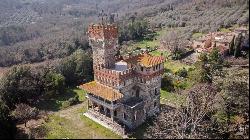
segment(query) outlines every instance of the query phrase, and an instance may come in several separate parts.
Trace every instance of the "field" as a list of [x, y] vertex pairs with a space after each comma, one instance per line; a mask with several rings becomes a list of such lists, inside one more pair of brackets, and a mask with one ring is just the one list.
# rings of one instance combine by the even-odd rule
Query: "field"
[[[61, 108], [61, 103], [59, 102], [64, 102], [70, 97], [72, 97], [72, 92], [65, 92], [65, 95], [53, 97], [55, 98], [52, 99], [57, 100], [57, 104], [49, 102], [47, 106], [55, 106], [51, 108], [56, 108], [59, 106], [58, 110], [49, 115], [48, 119], [43, 125], [48, 131], [47, 135], [43, 138], [55, 139], [60, 138], [60, 139], [67, 138], [73, 138], [77, 139], [84, 138], [94, 139], [107, 138], [111, 139], [114, 138], [122, 138], [111, 131], [107, 129], [86, 117], [82, 115], [84, 114], [82, 113], [86, 111], [86, 101], [84, 96], [85, 92], [81, 90], [76, 88], [77, 89], [68, 89], [68, 91], [72, 91], [76, 94], [80, 95], [80, 98], [82, 102], [83, 103], [65, 108]], [[184, 102], [184, 96], [178, 95], [161, 90], [161, 103], [174, 106], [178, 106]], [[144, 131], [148, 123], [146, 123], [134, 131], [139, 132], [135, 135], [132, 135], [133, 138], [140, 138]]]
[[196, 39], [204, 35], [203, 33], [197, 32], [196, 34], [195, 32], [192, 36], [193, 39]]
[[184, 104], [185, 102], [185, 96], [183, 95], [179, 95], [175, 93], [171, 93], [164, 90], [159, 91], [161, 92], [161, 104], [164, 104], [172, 106], [179, 107], [179, 106]]
[[38, 104], [36, 105], [37, 107], [38, 108], [42, 110], [54, 111], [58, 111], [65, 108], [69, 107], [68, 103], [67, 105], [67, 100], [71, 98], [76, 96], [77, 95], [79, 96], [79, 100], [80, 102], [84, 102], [85, 100], [85, 92], [83, 90], [76, 88], [69, 88], [65, 90], [65, 93], [61, 94], [55, 94], [54, 92], [50, 92], [43, 96], [41, 98]]
[[107, 138], [105, 139], [122, 138], [109, 130], [100, 125], [95, 122], [84, 116], [83, 117], [83, 112], [86, 111], [86, 104], [84, 101], [84, 103], [73, 106], [63, 110], [61, 110], [52, 115], [49, 116], [49, 121], [44, 124], [45, 126], [49, 131], [49, 132], [45, 138], [52, 139], [65, 139], [63, 138], [69, 139], [67, 138], [74, 139], [96, 139]]
[[[105, 138], [109, 139], [118, 138], [122, 138], [111, 131], [107, 129], [93, 121], [82, 115], [87, 110], [85, 94], [87, 93], [82, 90], [77, 88], [68, 88], [63, 94], [57, 95], [51, 95], [47, 94], [46, 98], [38, 104], [38, 108], [43, 109], [50, 110], [48, 117], [42, 125], [44, 127], [45, 127], [48, 132], [47, 133], [43, 138], [54, 139], [69, 139], [67, 138], [76, 139], [96, 139]], [[70, 106], [64, 106], [63, 104], [70, 98], [75, 96], [76, 95], [80, 96], [79, 97], [80, 103], [76, 105]]]

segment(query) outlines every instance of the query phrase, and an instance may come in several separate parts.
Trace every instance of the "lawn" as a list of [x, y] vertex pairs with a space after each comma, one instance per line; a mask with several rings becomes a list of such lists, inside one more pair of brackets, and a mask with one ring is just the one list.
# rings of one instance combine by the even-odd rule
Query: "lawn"
[[229, 28], [222, 28], [218, 31], [223, 32], [227, 33], [232, 31], [229, 30]]
[[195, 32], [192, 36], [193, 39], [198, 39], [198, 38], [203, 36], [205, 34], [198, 32], [196, 34]]
[[189, 65], [179, 62], [180, 61], [168, 60], [164, 63], [164, 68], [167, 69], [167, 70], [172, 72], [173, 73], [177, 72], [179, 70], [184, 68], [188, 70], [189, 68], [193, 68], [193, 66], [191, 65]]
[[136, 47], [142, 48], [146, 48], [147, 46], [151, 48], [156, 47], [154, 46], [159, 46], [160, 44], [161, 43], [157, 40], [144, 40], [137, 42], [131, 45], [135, 47], [133, 48], [138, 48]]
[[156, 34], [155, 39], [151, 40], [144, 40], [138, 41], [130, 45], [134, 48], [134, 49], [138, 47], [139, 48], [143, 48], [145, 49], [147, 47], [154, 48], [156, 46], [160, 46], [160, 39], [163, 34], [167, 31], [167, 29], [163, 29], [161, 30], [156, 32]]
[[149, 53], [155, 56], [160, 56], [163, 52], [163, 56], [166, 58], [166, 62], [164, 63], [164, 67], [166, 70], [167, 71], [174, 73], [179, 70], [184, 68], [188, 70], [189, 69], [194, 67], [195, 66], [185, 64], [180, 62], [181, 61], [168, 59], [168, 57], [169, 53], [165, 51], [161, 51], [158, 50], [154, 51], [153, 51]]
[[82, 90], [78, 88], [66, 88], [64, 92], [60, 94], [56, 94], [52, 91], [53, 92], [49, 92], [41, 97], [39, 102], [36, 105], [37, 108], [43, 110], [53, 111], [57, 111], [64, 108], [64, 103], [70, 99], [71, 98], [75, 97], [77, 94], [79, 97], [79, 101], [81, 102], [85, 101], [85, 97], [86, 93]]
[[44, 123], [45, 127], [49, 130], [48, 135], [44, 137], [47, 139], [105, 139], [118, 139], [122, 138], [118, 135], [100, 125], [79, 113], [78, 114], [72, 113], [72, 118], [68, 118], [71, 116], [63, 117], [62, 116], [55, 114], [57, 115], [52, 115], [50, 116], [48, 122]]
[[169, 52], [156, 50], [149, 53], [154, 56], [161, 56], [162, 52], [163, 54], [163, 55], [166, 59], [168, 57], [168, 53]]
[[[48, 130], [48, 132], [44, 138], [49, 139], [69, 139], [67, 138], [74, 139], [116, 139], [121, 138], [120, 136], [114, 133], [108, 129], [91, 120], [83, 115], [83, 113], [87, 111], [87, 104], [85, 96], [86, 94], [87, 93], [82, 90], [77, 88], [70, 88], [65, 90], [64, 94], [60, 96], [53, 96], [53, 100], [56, 100], [56, 102], [46, 104], [46, 107], [51, 106], [52, 106], [52, 108], [58, 107], [56, 111], [48, 116], [48, 120], [42, 125]], [[61, 108], [61, 102], [65, 102], [66, 101], [70, 98], [76, 96], [74, 95], [78, 95], [81, 102], [82, 103], [72, 106], [70, 106], [66, 108]], [[46, 103], [47, 99], [42, 103]]]
[[163, 104], [167, 104], [173, 106], [171, 105], [175, 106], [179, 106], [183, 104], [184, 104], [185, 100], [185, 96], [183, 95], [179, 95], [175, 93], [171, 93], [164, 90], [159, 91], [161, 92], [161, 103]]

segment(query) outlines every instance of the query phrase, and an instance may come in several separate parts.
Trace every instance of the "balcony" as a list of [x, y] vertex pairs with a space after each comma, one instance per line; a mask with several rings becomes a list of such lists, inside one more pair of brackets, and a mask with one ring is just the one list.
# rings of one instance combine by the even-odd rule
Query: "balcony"
[[89, 92], [86, 96], [86, 97], [95, 102], [101, 105], [111, 109], [115, 109], [119, 107], [121, 105], [115, 101], [112, 102], [104, 99], [100, 97], [90, 93]]
[[137, 97], [133, 97], [129, 99], [124, 102], [123, 101], [123, 105], [124, 105], [132, 109], [140, 106], [143, 105], [144, 101], [143, 103], [143, 99]]

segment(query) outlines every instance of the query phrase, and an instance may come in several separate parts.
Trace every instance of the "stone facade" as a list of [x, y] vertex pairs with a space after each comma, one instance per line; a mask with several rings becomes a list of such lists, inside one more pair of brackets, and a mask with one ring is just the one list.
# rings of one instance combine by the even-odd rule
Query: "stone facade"
[[[119, 62], [116, 57], [118, 44], [118, 29], [116, 25], [104, 24], [93, 24], [89, 26], [88, 33], [90, 45], [92, 46], [93, 52], [94, 81], [81, 85], [80, 87], [87, 91], [88, 105], [89, 113], [93, 112], [102, 114], [115, 123], [125, 126], [130, 129], [134, 129], [143, 123], [147, 117], [150, 117], [156, 114], [160, 111], [160, 96], [161, 78], [164, 70], [163, 65], [165, 58], [162, 56], [152, 56], [147, 53], [142, 53], [136, 56], [130, 56], [122, 58]], [[119, 64], [119, 69], [116, 69], [118, 62]]]

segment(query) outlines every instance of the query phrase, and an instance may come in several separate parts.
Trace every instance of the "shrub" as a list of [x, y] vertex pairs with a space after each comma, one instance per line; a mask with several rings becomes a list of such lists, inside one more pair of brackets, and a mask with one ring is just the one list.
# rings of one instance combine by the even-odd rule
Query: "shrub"
[[68, 100], [70, 104], [70, 105], [74, 105], [78, 103], [79, 103], [79, 96], [77, 94], [76, 96], [71, 98]]
[[65, 101], [63, 102], [62, 103], [61, 109], [62, 107], [62, 109], [66, 108], [70, 106], [70, 102], [69, 101]]
[[184, 67], [183, 69], [178, 70], [175, 74], [181, 77], [186, 78], [187, 76], [187, 71]]
[[162, 89], [168, 91], [169, 92], [174, 91], [174, 89], [173, 78], [171, 76], [167, 75], [165, 75], [162, 79], [161, 85]]
[[30, 130], [29, 137], [33, 139], [42, 138], [43, 138], [47, 135], [49, 131], [48, 128], [47, 129], [44, 125], [40, 125], [42, 126], [39, 126], [35, 128], [31, 128]]

